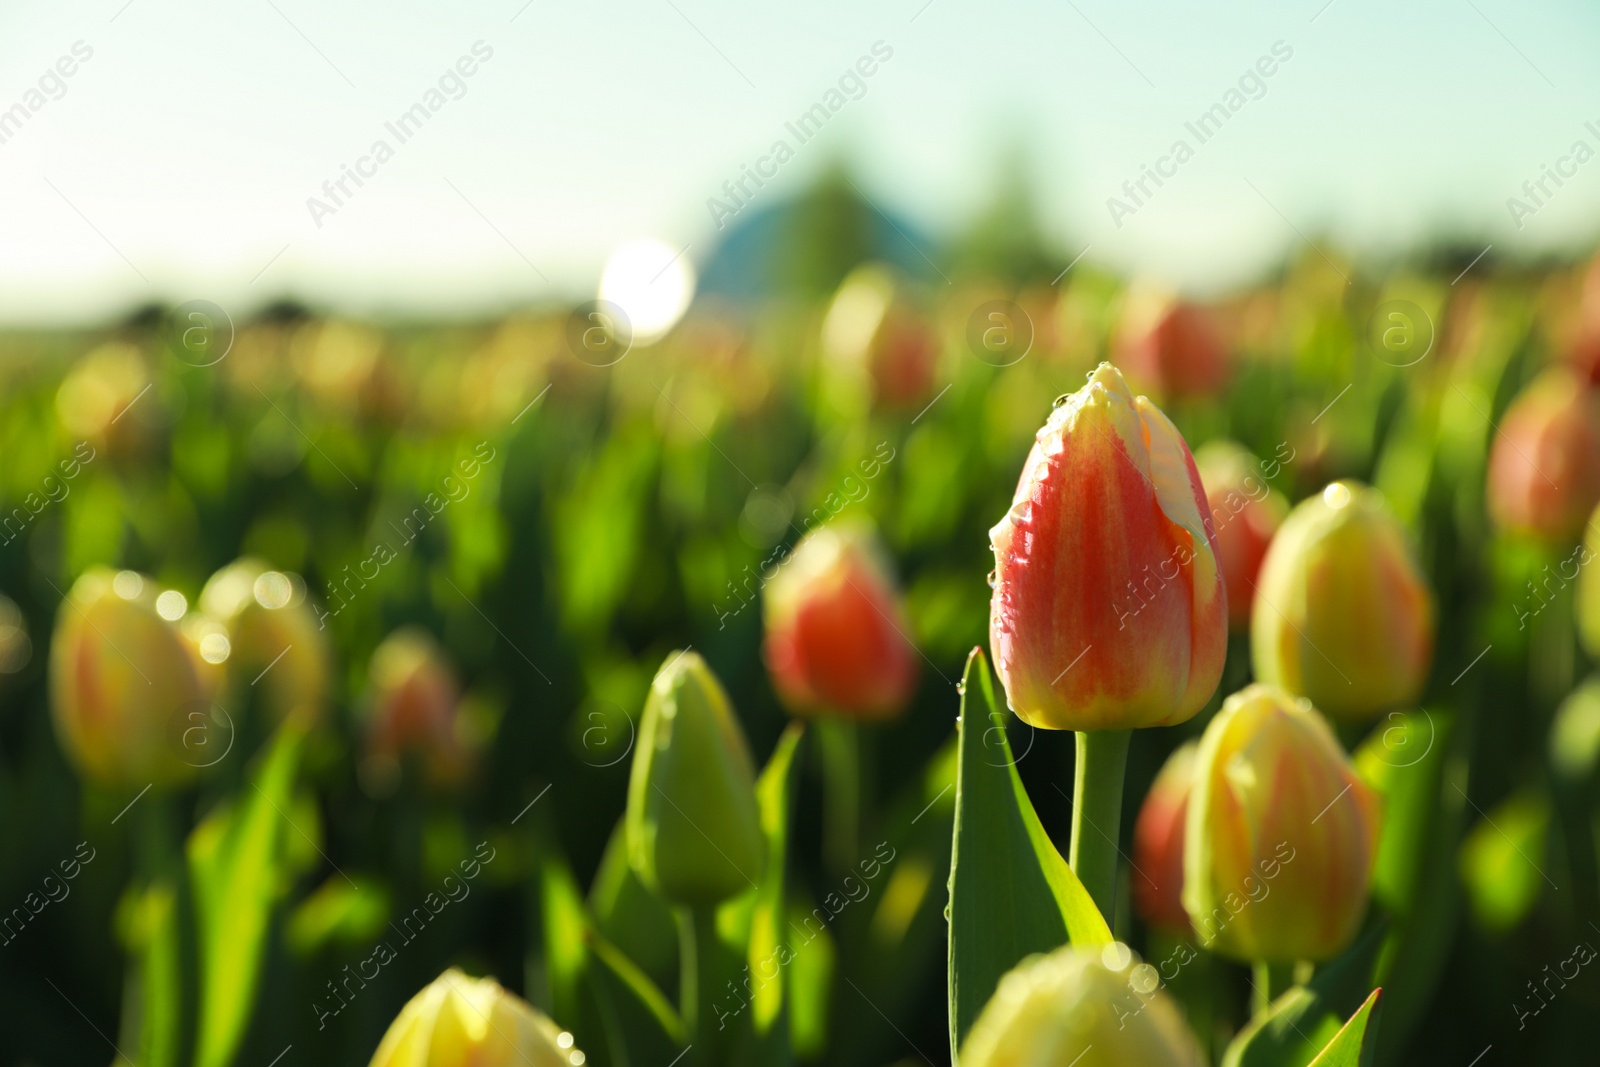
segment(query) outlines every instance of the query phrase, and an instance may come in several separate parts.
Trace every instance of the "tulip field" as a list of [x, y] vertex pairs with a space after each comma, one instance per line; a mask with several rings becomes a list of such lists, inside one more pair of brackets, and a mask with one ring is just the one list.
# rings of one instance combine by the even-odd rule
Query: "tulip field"
[[220, 1067], [513, 1065], [583, 1067], [942, 1067], [1383, 1067], [1595, 1064], [1600, 984], [1600, 569], [1600, 265], [1365, 267], [1316, 255], [1290, 261], [1271, 281], [1218, 298], [1186, 298], [1085, 262], [1003, 282], [976, 267], [925, 281], [876, 264], [840, 271], [812, 293], [736, 304], [702, 298], [665, 337], [632, 340], [594, 307], [536, 306], [491, 322], [366, 321], [281, 303], [237, 323], [194, 308], [150, 308], [103, 327], [0, 334], [0, 1063]]

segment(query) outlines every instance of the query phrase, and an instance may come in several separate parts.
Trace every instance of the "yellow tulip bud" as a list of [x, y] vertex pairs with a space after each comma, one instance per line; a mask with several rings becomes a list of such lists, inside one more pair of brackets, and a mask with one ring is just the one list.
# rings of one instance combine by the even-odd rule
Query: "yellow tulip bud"
[[58, 612], [50, 656], [52, 711], [57, 734], [66, 752], [83, 774], [108, 784], [136, 787], [174, 784], [192, 776], [199, 765], [186, 759], [181, 740], [189, 713], [204, 704], [206, 694], [194, 660], [176, 624], [157, 611], [158, 591], [153, 580], [132, 571], [113, 572], [99, 567], [82, 575], [69, 591]]
[[1309, 698], [1319, 709], [1338, 719], [1358, 719], [1416, 700], [1429, 673], [1434, 644], [1435, 610], [1431, 594], [1399, 523], [1377, 491], [1348, 480], [1330, 484], [1320, 495], [1297, 504], [1273, 540], [1260, 570], [1251, 621], [1252, 657], [1257, 678]]
[[1004, 977], [969, 1034], [959, 1057], [960, 1067], [1107, 1067], [1202, 1067], [1203, 1057], [1179, 1010], [1162, 989], [1157, 969], [1139, 962], [1125, 945], [1113, 943], [1098, 949], [1065, 946], [1047, 955], [1029, 957]]
[[245, 557], [221, 569], [209, 579], [199, 597], [200, 610], [226, 626], [232, 649], [230, 666], [238, 686], [250, 686], [259, 681], [273, 715], [281, 720], [302, 707], [312, 716], [318, 715], [326, 701], [330, 676], [329, 655], [325, 636], [307, 602], [305, 585], [298, 575], [271, 570], [264, 561]]
[[1308, 702], [1269, 685], [1255, 684], [1229, 697], [1205, 731], [1196, 760], [1186, 821], [1183, 902], [1197, 938], [1214, 952], [1236, 959], [1273, 961], [1324, 960], [1339, 954], [1357, 932], [1366, 910], [1378, 836], [1378, 797], [1358, 776], [1325, 719]]
[[672, 655], [656, 676], [648, 694], [630, 778], [626, 823], [631, 863], [646, 884], [672, 903], [693, 906], [711, 905], [753, 886], [761, 874], [764, 851], [750, 754], [727, 695], [699, 654], [685, 652]]
[[587, 1057], [574, 1046], [574, 1037], [493, 979], [473, 979], [453, 967], [413, 997], [402, 1009], [382, 1039], [368, 1067], [582, 1067]]

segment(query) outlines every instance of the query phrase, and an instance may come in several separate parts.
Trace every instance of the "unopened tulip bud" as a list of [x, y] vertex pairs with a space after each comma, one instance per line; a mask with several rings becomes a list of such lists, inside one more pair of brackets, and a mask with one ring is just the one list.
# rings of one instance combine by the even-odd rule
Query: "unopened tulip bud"
[[646, 884], [672, 903], [706, 907], [755, 885], [762, 869], [764, 846], [755, 791], [753, 765], [744, 737], [724, 689], [697, 653], [675, 653], [657, 674], [648, 693], [630, 778], [626, 823], [631, 864]]
[[779, 695], [792, 710], [802, 714], [836, 713], [852, 717], [876, 719], [891, 717], [903, 710], [916, 684], [917, 664], [898, 595], [878, 544], [869, 527], [852, 523], [836, 523], [816, 529], [802, 538], [765, 589], [765, 657]]
[[1269, 544], [1289, 509], [1282, 496], [1269, 487], [1260, 472], [1260, 464], [1242, 447], [1231, 442], [1215, 441], [1202, 446], [1195, 454], [1196, 464], [1207, 496], [1219, 563], [1227, 591], [1230, 624], [1241, 629], [1249, 624], [1258, 574]]
[[1198, 743], [1190, 741], [1174, 751], [1160, 770], [1146, 797], [1134, 827], [1132, 863], [1134, 870], [1130, 883], [1135, 907], [1148, 924], [1176, 933], [1187, 934], [1189, 929], [1188, 915], [1182, 903], [1185, 823]]
[[198, 598], [201, 611], [225, 625], [231, 645], [232, 669], [237, 681], [264, 689], [271, 712], [280, 720], [301, 709], [312, 718], [319, 715], [327, 698], [330, 670], [326, 638], [307, 602], [305, 586], [299, 576], [270, 569], [262, 560], [244, 557], [213, 574]]
[[1205, 946], [1232, 959], [1277, 962], [1330, 959], [1352, 940], [1366, 912], [1378, 835], [1378, 797], [1359, 777], [1325, 719], [1307, 702], [1272, 686], [1255, 684], [1228, 698], [1203, 735], [1196, 761], [1185, 830], [1185, 875], [1183, 899], [1194, 932]]
[[1011, 707], [1025, 722], [1044, 728], [1095, 732], [1184, 722], [1207, 703], [1221, 676], [1227, 639], [1226, 596], [1215, 553], [1204, 491], [1187, 445], [1173, 424], [1145, 397], [1134, 398], [1117, 369], [1103, 363], [1081, 390], [1060, 400], [1035, 439], [1009, 512], [990, 532], [996, 563], [990, 622], [991, 646]]
[[194, 775], [197, 765], [185, 759], [180, 742], [188, 715], [204, 702], [205, 693], [194, 662], [175, 623], [157, 612], [158, 591], [153, 581], [135, 572], [94, 569], [77, 579], [60, 607], [50, 653], [52, 710], [56, 730], [64, 748], [81, 772], [103, 783], [139, 788], [151, 783], [161, 786], [180, 782]]
[[1251, 627], [1253, 665], [1258, 679], [1307, 697], [1321, 710], [1339, 719], [1358, 719], [1416, 700], [1429, 673], [1434, 645], [1435, 613], [1431, 592], [1407, 542], [1405, 532], [1378, 491], [1351, 481], [1340, 481], [1296, 506], [1270, 545], [1257, 582]]
[[1496, 434], [1489, 462], [1487, 487], [1489, 515], [1500, 528], [1564, 545], [1574, 540], [1600, 497], [1600, 398], [1566, 368], [1553, 368], [1543, 373], [1512, 402]]
[[1117, 333], [1116, 348], [1118, 360], [1139, 383], [1148, 383], [1165, 397], [1180, 399], [1211, 396], [1225, 384], [1229, 371], [1227, 356], [1216, 324], [1208, 312], [1160, 290], [1140, 290], [1130, 293]]
[[937, 334], [920, 308], [911, 301], [888, 268], [871, 263], [857, 269], [846, 278], [835, 295], [824, 320], [822, 335], [824, 350], [832, 365], [847, 375], [864, 378], [876, 403], [894, 407], [910, 407], [924, 402], [934, 382], [939, 350]]
[[464, 738], [458, 714], [461, 698], [456, 676], [444, 653], [426, 631], [410, 626], [391, 634], [374, 650], [369, 669], [368, 743], [363, 775], [379, 794], [387, 790], [406, 755], [417, 758], [431, 784], [446, 786], [461, 782], [470, 770], [472, 754]]
[[1029, 957], [1005, 975], [967, 1037], [959, 1057], [959, 1067], [1200, 1067], [1205, 1060], [1179, 1009], [1161, 987], [1161, 977], [1153, 966], [1139, 962], [1125, 945], [1113, 943], [1100, 948], [1062, 947], [1047, 955]]
[[582, 1067], [587, 1057], [575, 1047], [574, 1037], [537, 1010], [492, 979], [474, 979], [453, 967], [413, 997], [401, 1010], [382, 1039], [368, 1067]]

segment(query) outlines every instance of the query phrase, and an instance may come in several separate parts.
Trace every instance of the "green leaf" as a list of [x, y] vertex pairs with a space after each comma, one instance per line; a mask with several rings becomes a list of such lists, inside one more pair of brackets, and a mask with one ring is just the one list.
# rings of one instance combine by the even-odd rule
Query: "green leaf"
[[1382, 991], [1375, 988], [1362, 1005], [1311, 1063], [1309, 1067], [1371, 1067], [1376, 1044], [1375, 1027]]
[[952, 1057], [1004, 975], [1028, 955], [1050, 951], [1065, 943], [1100, 945], [1113, 941], [1112, 935], [1088, 894], [1046, 834], [1020, 780], [1005, 732], [1005, 716], [996, 708], [989, 668], [981, 649], [973, 649], [963, 678], [950, 892], [948, 987]]
[[758, 888], [754, 891], [748, 931], [748, 964], [758, 981], [772, 968], [778, 969], [778, 979], [759, 983], [751, 995], [752, 1022], [757, 1035], [767, 1035], [779, 1020], [785, 999], [783, 969], [779, 965], [779, 943], [785, 940], [786, 920], [784, 894], [790, 801], [795, 789], [798, 763], [794, 758], [804, 730], [803, 724], [795, 722], [787, 727], [756, 785], [762, 830], [766, 840], [767, 858]]
[[199, 1029], [195, 1055], [195, 1067], [224, 1067], [232, 1061], [247, 1030], [256, 997], [272, 913], [282, 888], [288, 837], [295, 832], [288, 815], [304, 732], [293, 720], [280, 727], [261, 758], [238, 801], [214, 810], [190, 835], [187, 850], [197, 918], [201, 984]]
[[1307, 985], [1293, 987], [1274, 1001], [1268, 1010], [1251, 1021], [1228, 1046], [1220, 1067], [1306, 1067], [1333, 1037], [1370, 991], [1375, 961], [1387, 930], [1386, 920], [1370, 921], [1365, 931], [1345, 953], [1319, 970]]

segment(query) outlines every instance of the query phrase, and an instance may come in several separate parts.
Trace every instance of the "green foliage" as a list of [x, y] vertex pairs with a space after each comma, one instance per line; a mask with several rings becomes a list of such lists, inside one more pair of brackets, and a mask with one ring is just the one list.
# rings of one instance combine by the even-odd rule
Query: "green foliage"
[[1006, 718], [996, 705], [987, 659], [977, 648], [969, 655], [963, 681], [955, 823], [951, 862], [949, 944], [950, 1038], [953, 1057], [1003, 976], [1028, 955], [1050, 951], [1064, 943], [1099, 945], [1114, 940], [1098, 909], [1047, 836], [1022, 785], [1005, 730]]

